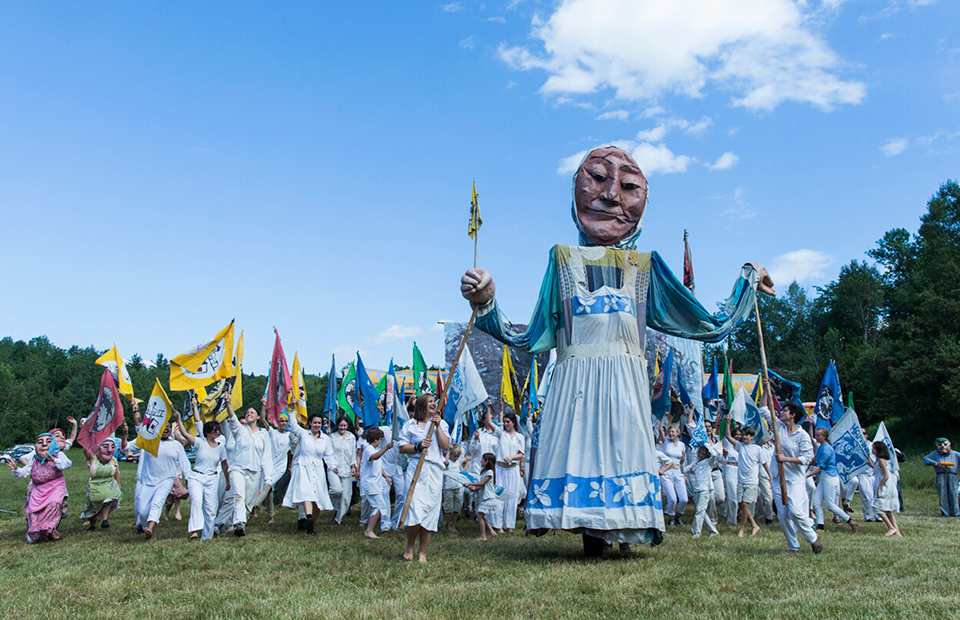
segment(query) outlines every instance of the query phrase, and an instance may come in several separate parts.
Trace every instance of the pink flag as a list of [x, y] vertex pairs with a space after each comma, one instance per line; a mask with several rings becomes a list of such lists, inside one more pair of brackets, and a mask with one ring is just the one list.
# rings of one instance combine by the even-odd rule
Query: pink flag
[[116, 383], [111, 374], [110, 369], [106, 369], [102, 375], [99, 396], [93, 409], [77, 436], [77, 442], [91, 453], [96, 453], [98, 446], [103, 440], [112, 435], [117, 428], [121, 426], [124, 420], [124, 415], [122, 405]]
[[[271, 363], [267, 394], [266, 412], [268, 421], [275, 426], [279, 424], [280, 413], [286, 408], [288, 396], [292, 388], [292, 378], [287, 364], [279, 335], [275, 327], [276, 338]], [[293, 419], [292, 424], [297, 422]]]

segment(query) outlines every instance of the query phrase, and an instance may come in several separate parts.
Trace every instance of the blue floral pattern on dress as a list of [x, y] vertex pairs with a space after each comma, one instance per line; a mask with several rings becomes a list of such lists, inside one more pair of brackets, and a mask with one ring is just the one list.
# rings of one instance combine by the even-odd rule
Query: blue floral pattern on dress
[[528, 496], [528, 504], [529, 508], [548, 509], [577, 508], [601, 508], [614, 509], [632, 506], [652, 506], [658, 510], [662, 509], [659, 476], [644, 472], [639, 472], [623, 476], [583, 478], [569, 475], [562, 478], [542, 479], [533, 479]]
[[585, 298], [578, 296], [573, 296], [573, 312], [575, 316], [595, 314], [625, 313], [636, 316], [633, 300], [627, 297], [618, 295], [599, 295], [591, 298]]

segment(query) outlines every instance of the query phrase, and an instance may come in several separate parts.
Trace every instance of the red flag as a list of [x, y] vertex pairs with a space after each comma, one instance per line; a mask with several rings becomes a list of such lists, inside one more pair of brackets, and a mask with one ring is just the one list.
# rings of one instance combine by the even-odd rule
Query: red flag
[[[437, 394], [437, 398], [439, 399], [443, 393], [443, 383], [441, 369], [437, 369], [437, 380], [436, 384]], [[442, 414], [445, 410], [445, 403], [438, 401], [437, 404], [437, 411]]]
[[101, 385], [97, 401], [92, 411], [77, 436], [77, 442], [89, 452], [95, 453], [99, 445], [103, 440], [112, 435], [117, 428], [121, 426], [124, 420], [124, 414], [117, 386], [108, 367], [104, 372], [101, 379]]
[[691, 293], [695, 293], [694, 274], [692, 264], [692, 255], [689, 244], [687, 231], [685, 229], [684, 234], [684, 254], [683, 277], [683, 283], [685, 287], [689, 289]]
[[[289, 394], [292, 388], [292, 378], [287, 364], [279, 335], [275, 327], [276, 338], [271, 363], [267, 394], [266, 413], [268, 421], [275, 426], [279, 424], [279, 415], [286, 407]], [[290, 422], [296, 423], [296, 419]]]

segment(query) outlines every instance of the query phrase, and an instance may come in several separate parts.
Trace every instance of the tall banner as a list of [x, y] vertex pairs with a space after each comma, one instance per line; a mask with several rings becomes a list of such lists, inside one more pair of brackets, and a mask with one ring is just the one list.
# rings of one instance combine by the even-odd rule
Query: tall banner
[[169, 423], [174, 408], [166, 393], [157, 379], [150, 397], [146, 405], [135, 443], [140, 448], [157, 457], [160, 442], [163, 431]]
[[113, 434], [116, 429], [123, 424], [124, 416], [120, 395], [109, 368], [107, 368], [102, 375], [100, 389], [97, 400], [92, 411], [77, 436], [77, 442], [91, 453], [96, 453], [97, 448], [102, 441]]
[[117, 384], [119, 393], [125, 395], [132, 401], [134, 397], [132, 382], [126, 365], [120, 355], [116, 343], [114, 346], [97, 359], [95, 363], [106, 367], [110, 372], [115, 383]]
[[185, 391], [200, 386], [206, 386], [220, 379], [231, 377], [233, 373], [232, 363], [234, 340], [234, 322], [232, 321], [210, 341], [196, 346], [185, 353], [174, 357], [170, 362], [170, 390], [175, 391]]
[[287, 410], [296, 410], [297, 421], [305, 427], [307, 423], [307, 401], [303, 375], [301, 367], [298, 360], [298, 355], [295, 351], [292, 373], [292, 386], [288, 396], [288, 403]]
[[243, 405], [242, 386], [242, 370], [243, 350], [244, 336], [242, 330], [234, 353], [234, 382], [232, 388], [232, 394], [231, 405], [234, 411], [240, 411]]
[[374, 385], [365, 369], [358, 351], [357, 357], [356, 376], [356, 385], [354, 407], [356, 413], [360, 416], [364, 429], [380, 425], [380, 414], [377, 405], [379, 396]]
[[282, 346], [279, 334], [275, 327], [275, 342], [272, 356], [266, 396], [266, 409], [268, 421], [274, 426], [278, 426], [280, 413], [285, 409], [292, 386], [292, 379]]
[[335, 355], [331, 355], [331, 367], [327, 377], [328, 383], [323, 413], [332, 424], [335, 423], [337, 416], [337, 383], [336, 378]]
[[894, 445], [884, 422], [882, 420], [873, 441], [882, 441], [887, 447], [890, 454], [889, 465], [892, 474], [899, 474], [899, 463], [896, 457], [896, 453]]
[[447, 403], [444, 412], [444, 417], [447, 423], [452, 427], [457, 420], [462, 418], [466, 412], [482, 403], [488, 398], [488, 394], [484, 386], [471, 354], [468, 346], [465, 346], [458, 365], [453, 374], [448, 392]]
[[356, 367], [352, 361], [344, 377], [337, 398], [339, 408], [343, 410], [345, 414], [354, 425], [356, 422], [356, 415], [354, 406], [355, 402], [356, 384]]
[[844, 409], [839, 378], [834, 361], [830, 360], [828, 367], [822, 380], [814, 410], [817, 428], [830, 428], [840, 420], [844, 414]]
[[864, 437], [857, 415], [852, 408], [848, 408], [845, 414], [829, 432], [829, 439], [836, 454], [837, 471], [843, 486], [847, 485], [852, 478], [871, 468], [869, 461], [870, 457], [870, 446]]

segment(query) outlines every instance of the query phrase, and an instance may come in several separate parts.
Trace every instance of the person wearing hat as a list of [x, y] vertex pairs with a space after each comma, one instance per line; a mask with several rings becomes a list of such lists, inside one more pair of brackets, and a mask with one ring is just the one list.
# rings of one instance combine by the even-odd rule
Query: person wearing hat
[[960, 517], [960, 506], [958, 506], [958, 470], [960, 470], [960, 453], [952, 450], [950, 439], [940, 437], [935, 440], [936, 450], [925, 456], [924, 461], [925, 465], [934, 467], [936, 475], [936, 484], [942, 516]]

